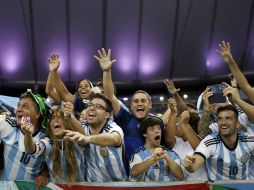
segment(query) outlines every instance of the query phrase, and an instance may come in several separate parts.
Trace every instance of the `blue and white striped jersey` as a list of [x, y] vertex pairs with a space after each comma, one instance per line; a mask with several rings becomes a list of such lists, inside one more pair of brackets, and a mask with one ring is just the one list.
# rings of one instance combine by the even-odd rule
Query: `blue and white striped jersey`
[[[48, 138], [46, 137], [42, 139], [37, 143], [36, 144], [36, 150], [35, 155], [38, 156], [42, 154], [44, 155], [46, 163], [48, 167], [50, 176], [50, 181], [54, 183], [60, 183], [58, 182], [65, 183], [67, 182], [67, 174], [68, 170], [67, 169], [67, 165], [65, 150], [64, 148], [59, 150], [61, 155], [61, 160], [62, 172], [61, 181], [56, 181], [54, 177], [53, 167], [53, 163], [56, 162], [60, 162], [56, 160], [53, 160], [52, 156], [53, 146], [52, 141]], [[84, 158], [83, 149], [79, 146], [76, 144], [74, 144], [75, 148], [75, 153], [77, 165], [76, 180], [78, 182], [80, 182], [85, 181], [86, 177], [86, 167]], [[63, 139], [60, 143], [64, 143]]]
[[[176, 152], [179, 157], [182, 163], [183, 162], [184, 158], [187, 153], [187, 155], [191, 155], [195, 152], [194, 151], [191, 146], [189, 142], [187, 141], [185, 141], [181, 138], [175, 136], [176, 140], [174, 147], [171, 149]], [[197, 180], [203, 181], [207, 181], [207, 172], [205, 164], [202, 166], [196, 171], [192, 173], [188, 172], [184, 167], [183, 169], [185, 176], [184, 180], [189, 181], [199, 181]]]
[[251, 153], [254, 149], [254, 136], [251, 136], [243, 132], [239, 132], [238, 135], [236, 144], [233, 149], [229, 149], [225, 144], [219, 134], [220, 133], [213, 133], [209, 135], [204, 138], [196, 149], [194, 154], [198, 154], [202, 156], [206, 161], [206, 165], [208, 172], [208, 180], [243, 180], [248, 179], [249, 169], [249, 164]]
[[[167, 165], [167, 163], [165, 159], [161, 159], [155, 164], [150, 166], [147, 172], [137, 178], [135, 178], [130, 175], [130, 180], [133, 181], [174, 181], [175, 179], [173, 175], [169, 169]], [[141, 163], [150, 158], [153, 154], [146, 146], [142, 146], [133, 154], [131, 159], [130, 162], [130, 174], [133, 167], [137, 164]], [[162, 146], [162, 149], [167, 151], [168, 155], [179, 165], [181, 165], [180, 159], [178, 155], [173, 151], [167, 148]]]
[[[0, 122], [0, 128], [1, 140], [4, 146], [4, 168], [0, 176], [0, 180], [33, 180], [38, 174], [41, 170], [43, 165], [43, 156], [36, 157], [25, 152], [24, 140], [24, 136], [20, 129], [20, 126], [17, 125], [15, 120], [10, 118], [6, 118], [6, 119]], [[36, 142], [40, 140], [41, 138], [45, 137], [45, 133], [41, 131], [37, 132], [39, 133], [34, 134], [33, 140]]]
[[[108, 146], [106, 147], [93, 144], [92, 145], [91, 143], [86, 146], [85, 151], [86, 160], [87, 166], [87, 181], [90, 182], [99, 182], [120, 181], [124, 181], [128, 180], [128, 178], [123, 164], [123, 160], [122, 158], [124, 150], [123, 149], [123, 145], [118, 147]], [[114, 132], [118, 132], [120, 134], [122, 141], [122, 145], [124, 141], [124, 135], [122, 129], [115, 123], [109, 122], [111, 123], [107, 123], [101, 131], [100, 134], [110, 133]], [[85, 135], [91, 135], [89, 129], [90, 128], [88, 124], [89, 123], [84, 123], [85, 125]]]
[[[144, 142], [144, 138], [140, 132], [139, 126], [141, 121], [137, 119], [127, 107], [121, 103], [120, 104], [120, 109], [116, 116], [114, 116], [114, 120], [122, 129], [124, 133], [125, 149], [126, 150], [125, 154], [124, 163], [127, 173], [129, 173], [129, 162], [132, 155], [133, 154], [134, 154], [137, 149], [144, 145], [145, 141]], [[162, 124], [164, 129], [164, 126], [163, 121], [158, 117], [154, 115], [150, 114], [149, 113], [148, 117], [155, 117], [160, 120], [161, 120], [161, 126]], [[163, 144], [164, 139], [163, 138], [161, 144]]]

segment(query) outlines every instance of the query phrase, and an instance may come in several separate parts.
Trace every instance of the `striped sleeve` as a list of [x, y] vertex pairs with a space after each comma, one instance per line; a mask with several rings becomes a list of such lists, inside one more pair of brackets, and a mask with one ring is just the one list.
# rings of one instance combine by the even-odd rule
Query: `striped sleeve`
[[196, 149], [194, 153], [194, 154], [198, 154], [205, 158], [206, 159], [208, 159], [215, 151], [217, 146], [220, 142], [220, 139], [218, 137], [214, 137], [210, 135], [209, 135], [205, 137], [200, 143]]

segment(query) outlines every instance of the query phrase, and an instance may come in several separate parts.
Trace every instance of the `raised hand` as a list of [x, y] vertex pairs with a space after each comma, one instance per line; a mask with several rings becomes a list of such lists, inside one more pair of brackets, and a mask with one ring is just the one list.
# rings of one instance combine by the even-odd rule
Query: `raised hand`
[[217, 53], [223, 58], [225, 62], [229, 64], [230, 63], [231, 63], [233, 59], [230, 48], [230, 44], [228, 41], [227, 43], [224, 41], [222, 41], [219, 45], [219, 50], [216, 50]]
[[60, 59], [58, 54], [53, 54], [55, 53], [51, 54], [49, 58], [48, 57], [49, 67], [50, 71], [57, 71], [60, 65]]
[[25, 117], [23, 116], [21, 120], [21, 129], [24, 134], [29, 135], [34, 133], [34, 127], [30, 120], [30, 117]]
[[165, 78], [164, 83], [166, 86], [170, 94], [173, 96], [179, 91], [180, 91], [180, 88], [176, 89], [173, 81], [168, 79], [166, 79]]
[[181, 115], [181, 119], [182, 123], [188, 124], [190, 118], [190, 114], [188, 110], [187, 112], [186, 110], [182, 112]]
[[103, 71], [107, 71], [111, 69], [113, 63], [117, 62], [116, 61], [114, 58], [114, 60], [110, 60], [111, 56], [111, 49], [108, 50], [108, 52], [107, 54], [104, 48], [102, 48], [101, 52], [99, 49], [98, 51], [99, 57], [95, 55], [94, 56], [95, 59], [99, 61], [101, 68]]
[[233, 87], [228, 84], [224, 82], [223, 83], [226, 87], [223, 91], [224, 96], [227, 96], [231, 101], [235, 103], [239, 98], [240, 100], [240, 96], [237, 88]]
[[174, 98], [169, 98], [168, 101], [168, 106], [170, 109], [172, 114], [173, 113], [177, 113], [177, 104]]
[[70, 102], [65, 102], [63, 107], [64, 117], [66, 118], [70, 118], [72, 113], [73, 113], [74, 107], [72, 103]]
[[211, 110], [212, 112], [212, 106], [209, 102], [209, 96], [210, 98], [213, 94], [212, 90], [211, 92], [209, 88], [205, 88], [207, 89], [203, 92], [202, 99], [204, 106], [203, 105], [204, 109], [205, 110], [210, 112]]

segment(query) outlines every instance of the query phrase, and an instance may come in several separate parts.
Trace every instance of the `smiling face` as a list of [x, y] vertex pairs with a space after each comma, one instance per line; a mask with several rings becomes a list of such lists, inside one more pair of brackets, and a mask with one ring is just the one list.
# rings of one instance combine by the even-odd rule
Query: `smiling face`
[[131, 109], [134, 115], [137, 119], [143, 119], [147, 117], [152, 107], [152, 103], [151, 102], [149, 98], [148, 100], [147, 94], [143, 93], [137, 93], [133, 96], [131, 104]]
[[149, 147], [153, 148], [160, 147], [161, 137], [161, 129], [160, 125], [156, 125], [152, 126], [149, 126], [147, 129], [146, 133], [142, 135], [146, 138], [146, 145]]
[[221, 136], [226, 137], [230, 137], [236, 135], [237, 131], [237, 129], [240, 125], [240, 124], [235, 114], [232, 110], [226, 110], [219, 112], [217, 116], [217, 119], [219, 131], [221, 135]]
[[83, 99], [89, 99], [90, 97], [91, 87], [88, 81], [87, 80], [84, 80], [80, 81], [77, 91], [78, 96]]
[[106, 105], [105, 101], [99, 98], [95, 98], [88, 104], [87, 109], [87, 115], [86, 113], [87, 118], [87, 122], [93, 127], [100, 127], [104, 125], [109, 117], [110, 117], [110, 112], [106, 111]]
[[37, 106], [33, 100], [29, 97], [24, 97], [26, 98], [22, 98], [19, 100], [16, 112], [16, 121], [19, 126], [21, 124], [21, 120], [23, 116], [26, 117], [30, 117], [30, 120], [31, 122], [35, 127], [38, 126], [38, 121], [41, 114], [40, 113]]
[[49, 123], [50, 124], [49, 129], [50, 130], [49, 133], [51, 138], [62, 138], [64, 135], [64, 131], [66, 128], [66, 126], [64, 118], [63, 113], [58, 110], [53, 112]]

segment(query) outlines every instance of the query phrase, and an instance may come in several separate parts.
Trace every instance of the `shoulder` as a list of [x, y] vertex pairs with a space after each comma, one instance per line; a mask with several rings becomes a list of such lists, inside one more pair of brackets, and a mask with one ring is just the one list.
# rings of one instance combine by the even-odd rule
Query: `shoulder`
[[243, 132], [239, 132], [238, 135], [238, 139], [242, 142], [254, 142], [254, 135], [250, 135], [247, 133]]
[[216, 133], [213, 133], [209, 135], [206, 136], [201, 142], [207, 147], [215, 144], [219, 144], [221, 141], [221, 137], [220, 139], [219, 133], [215, 132]]
[[139, 147], [139, 148], [135, 150], [133, 154], [138, 154], [146, 150], [147, 148], [144, 146], [143, 146]]
[[12, 128], [18, 128], [16, 121], [14, 118], [3, 116], [1, 116], [0, 121], [0, 130], [3, 131], [1, 130], [6, 130]]

